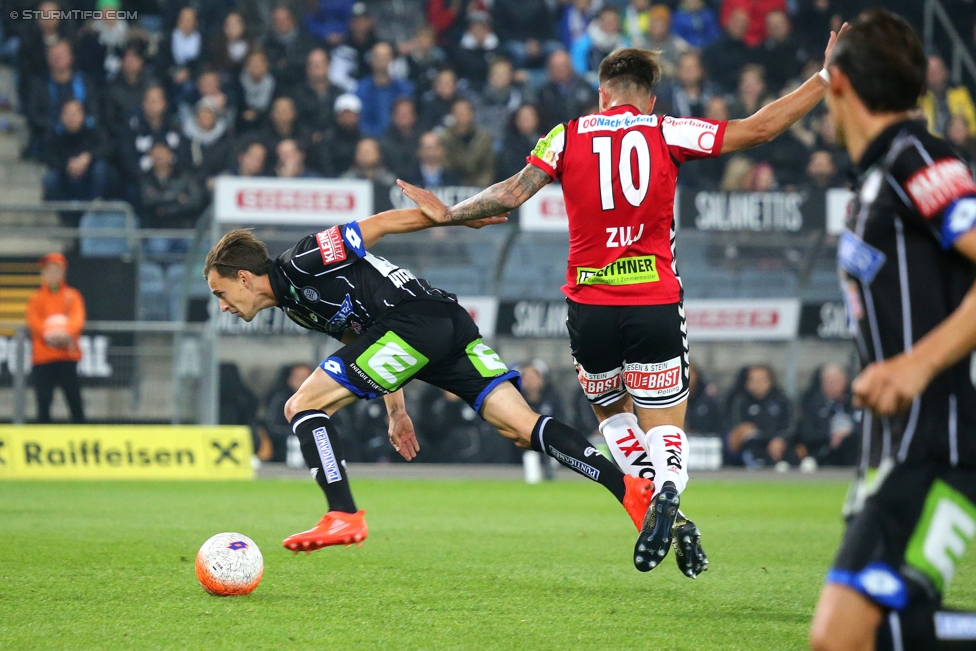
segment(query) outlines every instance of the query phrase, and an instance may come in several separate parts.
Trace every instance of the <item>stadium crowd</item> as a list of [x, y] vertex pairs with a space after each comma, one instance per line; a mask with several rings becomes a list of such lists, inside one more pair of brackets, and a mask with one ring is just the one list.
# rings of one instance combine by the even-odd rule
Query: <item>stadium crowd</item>
[[[860, 9], [858, 2], [833, 0], [567, 0], [227, 0], [219, 2], [89, 0], [28, 2], [13, 0], [4, 6], [41, 11], [30, 20], [3, 17], [2, 53], [17, 60], [19, 104], [30, 126], [30, 142], [24, 154], [49, 166], [43, 185], [47, 199], [123, 198], [135, 204], [145, 227], [190, 226], [208, 202], [215, 175], [366, 178], [377, 184], [378, 209], [389, 206], [389, 190], [397, 176], [429, 188], [453, 185], [485, 186], [520, 169], [538, 137], [556, 124], [596, 110], [595, 70], [603, 55], [628, 44], [660, 50], [666, 76], [659, 85], [655, 113], [720, 119], [745, 117], [819, 68], [827, 33]], [[680, 184], [731, 191], [838, 185], [848, 162], [836, 147], [833, 126], [819, 109], [771, 143], [729, 159], [708, 159], [683, 166]], [[933, 54], [923, 106], [932, 130], [945, 134], [972, 160], [976, 152], [976, 110], [966, 88], [949, 86], [945, 62]], [[104, 18], [78, 22], [59, 10], [98, 9]], [[112, 10], [138, 11], [138, 19], [113, 18]], [[903, 2], [906, 15], [918, 13], [912, 2]]]

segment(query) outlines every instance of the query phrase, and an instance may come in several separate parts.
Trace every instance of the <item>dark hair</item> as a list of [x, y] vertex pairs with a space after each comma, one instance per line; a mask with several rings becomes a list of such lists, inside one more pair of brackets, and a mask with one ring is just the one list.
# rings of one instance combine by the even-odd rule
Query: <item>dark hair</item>
[[623, 90], [631, 89], [638, 90], [651, 94], [654, 86], [661, 78], [661, 67], [657, 59], [657, 52], [635, 48], [624, 48], [613, 52], [603, 59], [599, 67], [599, 84], [604, 87], [614, 87]]
[[906, 20], [884, 9], [873, 9], [861, 14], [853, 23], [836, 46], [829, 64], [836, 66], [848, 77], [854, 90], [869, 111], [877, 113], [906, 111], [915, 107], [924, 87], [927, 64], [923, 46], [917, 34]]
[[207, 255], [203, 272], [204, 278], [208, 277], [211, 270], [215, 270], [222, 278], [235, 278], [240, 270], [245, 270], [259, 276], [268, 274], [267, 267], [270, 260], [266, 246], [256, 237], [250, 229], [236, 229], [223, 236], [213, 247]]

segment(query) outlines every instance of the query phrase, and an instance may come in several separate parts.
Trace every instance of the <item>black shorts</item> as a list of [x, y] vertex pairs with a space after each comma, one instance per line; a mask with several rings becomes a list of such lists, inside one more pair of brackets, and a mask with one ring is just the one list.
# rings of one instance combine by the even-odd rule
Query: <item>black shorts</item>
[[421, 380], [459, 396], [480, 414], [483, 400], [494, 387], [509, 380], [519, 388], [520, 378], [517, 372], [511, 371], [494, 351], [482, 342], [478, 328], [466, 310], [456, 303], [425, 300], [416, 300], [397, 305], [382, 316], [354, 342], [345, 346], [320, 364], [320, 368], [359, 398], [368, 399], [394, 392], [413, 379]]
[[884, 608], [901, 611], [909, 604], [928, 601], [940, 603], [942, 594], [951, 580], [957, 561], [976, 532], [976, 469], [953, 468], [932, 463], [897, 464], [874, 493], [867, 498], [862, 509], [850, 522], [833, 568], [827, 575], [827, 583], [843, 584], [859, 592]]
[[579, 375], [579, 380], [589, 401], [599, 405], [607, 405], [630, 393], [636, 405], [647, 408], [665, 408], [679, 404], [688, 397], [689, 352], [683, 304], [636, 306], [609, 306], [580, 304], [567, 299], [569, 305], [567, 322], [573, 355]]

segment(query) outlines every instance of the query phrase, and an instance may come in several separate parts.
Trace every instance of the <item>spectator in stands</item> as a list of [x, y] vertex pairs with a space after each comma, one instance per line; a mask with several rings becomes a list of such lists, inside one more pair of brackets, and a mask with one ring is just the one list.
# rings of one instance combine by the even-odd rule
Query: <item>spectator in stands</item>
[[509, 119], [523, 102], [523, 91], [514, 84], [514, 72], [510, 61], [504, 58], [497, 58], [490, 64], [488, 82], [476, 99], [476, 119], [478, 126], [486, 131], [491, 137], [496, 150], [500, 150]]
[[246, 58], [244, 68], [238, 76], [241, 91], [239, 113], [237, 127], [238, 131], [243, 132], [259, 129], [265, 124], [272, 101], [275, 95], [276, 83], [275, 77], [270, 73], [270, 65], [266, 54], [261, 49], [254, 49], [249, 52]]
[[766, 26], [767, 36], [763, 43], [758, 47], [756, 52], [757, 60], [764, 68], [767, 82], [770, 88], [777, 93], [790, 81], [797, 77], [800, 73], [803, 63], [800, 57], [799, 47], [791, 35], [791, 26], [789, 18], [784, 11], [775, 10], [769, 12], [766, 17]]
[[976, 108], [966, 86], [948, 87], [948, 73], [943, 59], [938, 55], [929, 55], [926, 76], [926, 91], [921, 98], [919, 104], [923, 110], [931, 132], [940, 135], [946, 134], [949, 118], [953, 115], [961, 115], [966, 118], [970, 136], [976, 136]]
[[47, 141], [44, 150], [49, 168], [43, 180], [45, 200], [79, 200], [86, 201], [105, 197], [109, 182], [109, 167], [106, 159], [110, 153], [106, 135], [93, 126], [87, 125], [84, 106], [77, 100], [69, 100], [62, 106], [60, 121]]
[[114, 79], [120, 70], [122, 57], [125, 49], [137, 30], [131, 29], [127, 21], [114, 13], [122, 8], [119, 0], [97, 0], [95, 7], [99, 12], [78, 32], [75, 47], [78, 69], [83, 72], [95, 83], [101, 84]]
[[[602, 0], [572, 0], [564, 5], [560, 21], [560, 39], [564, 48], [569, 49], [576, 40], [584, 35], [588, 26], [596, 17], [603, 4]], [[647, 2], [647, 0], [636, 0], [640, 2]], [[625, 24], [630, 25], [629, 19]]]
[[[421, 451], [423, 461], [443, 463], [512, 462], [519, 456], [514, 445], [507, 441], [499, 442], [497, 434], [490, 433], [474, 410], [456, 395], [446, 391], [432, 389], [424, 398], [416, 423], [418, 437], [422, 438]], [[501, 453], [489, 456], [483, 448], [486, 444]]]
[[816, 137], [816, 148], [830, 151], [834, 159], [836, 167], [843, 172], [849, 170], [852, 164], [846, 148], [840, 147], [837, 138], [836, 128], [829, 114], [825, 114], [813, 123]]
[[444, 118], [450, 114], [451, 106], [459, 97], [457, 86], [457, 75], [452, 69], [446, 68], [437, 73], [432, 89], [428, 90], [421, 96], [419, 111], [419, 126], [422, 131], [428, 131], [444, 125]]
[[72, 423], [78, 424], [86, 422], [76, 365], [81, 358], [79, 338], [86, 321], [85, 303], [81, 294], [65, 282], [67, 262], [62, 253], [50, 253], [40, 258], [41, 287], [28, 299], [25, 314], [32, 341], [32, 377], [37, 403], [37, 423], [42, 424], [51, 423], [51, 406], [55, 388], [60, 385], [69, 408]]
[[294, 364], [283, 367], [279, 372], [278, 377], [269, 391], [265, 400], [264, 417], [267, 433], [273, 447], [273, 455], [269, 460], [276, 462], [285, 462], [287, 454], [287, 440], [293, 433], [290, 423], [284, 416], [284, 406], [288, 399], [299, 389], [302, 384], [313, 372], [313, 368], [306, 364]]
[[266, 445], [262, 438], [257, 418], [258, 399], [249, 386], [243, 381], [237, 364], [224, 362], [219, 365], [219, 411], [218, 422], [222, 425], [238, 425], [247, 426], [251, 433], [254, 450], [264, 456], [269, 456], [263, 453], [271, 450], [262, 450]]
[[348, 171], [343, 174], [341, 178], [370, 180], [373, 184], [374, 202], [374, 211], [378, 212], [393, 209], [390, 196], [397, 177], [385, 166], [379, 144], [374, 138], [363, 138], [357, 144], [355, 156], [353, 164]]
[[776, 464], [783, 462], [787, 452], [787, 442], [791, 420], [791, 408], [789, 400], [777, 386], [771, 369], [764, 365], [752, 365], [747, 371], [744, 392], [737, 395], [730, 401], [729, 412], [730, 430], [726, 439], [731, 462], [753, 468]]
[[546, 132], [558, 123], [564, 123], [583, 115], [583, 111], [598, 101], [596, 91], [579, 75], [575, 74], [569, 54], [564, 51], [558, 51], [550, 55], [547, 66], [547, 79], [539, 90], [538, 97], [542, 132]]
[[549, 367], [542, 359], [535, 358], [519, 366], [519, 371], [522, 376], [521, 392], [529, 406], [538, 414], [551, 417], [556, 420], [565, 421], [562, 400], [557, 391], [548, 382]]
[[485, 11], [487, 7], [483, 1], [470, 2], [463, 0], [426, 0], [427, 22], [434, 28], [438, 44], [445, 47], [458, 44], [467, 25], [467, 11]]
[[613, 6], [605, 6], [598, 16], [587, 29], [585, 34], [574, 43], [571, 50], [573, 66], [577, 73], [584, 76], [595, 86], [596, 78], [596, 72], [600, 63], [608, 54], [617, 49], [629, 46], [629, 39], [622, 33], [619, 14]]
[[719, 189], [724, 192], [742, 192], [749, 191], [750, 189], [755, 163], [747, 156], [743, 154], [737, 154], [729, 158], [725, 166], [721, 179]]
[[696, 364], [692, 363], [689, 368], [689, 393], [685, 424], [685, 430], [690, 435], [720, 435], [724, 430], [722, 414], [718, 398], [718, 388], [703, 377]]
[[658, 59], [661, 64], [663, 76], [668, 77], [673, 76], [680, 56], [691, 49], [689, 45], [679, 37], [672, 34], [671, 29], [671, 12], [665, 5], [655, 5], [650, 12], [650, 22], [646, 37], [642, 42], [642, 47], [660, 52]]
[[846, 0], [801, 0], [794, 22], [796, 37], [802, 50], [809, 55], [822, 52], [826, 47], [831, 29], [837, 32], [843, 21], [841, 15], [841, 6]]
[[801, 415], [793, 441], [797, 456], [802, 460], [801, 465], [815, 468], [819, 465], [833, 465], [848, 466], [856, 464], [860, 446], [860, 438], [854, 435], [855, 416], [846, 372], [841, 366], [829, 364], [818, 370], [802, 400]]
[[314, 48], [309, 53], [306, 61], [305, 80], [294, 91], [293, 96], [299, 121], [311, 130], [311, 142], [318, 145], [326, 131], [334, 127], [333, 107], [338, 96], [343, 93], [343, 89], [330, 81], [330, 62], [328, 52], [323, 48]]
[[494, 181], [495, 158], [491, 138], [487, 132], [478, 128], [475, 123], [473, 105], [469, 100], [463, 98], [456, 101], [452, 107], [451, 115], [453, 123], [450, 127], [441, 129], [439, 133], [446, 155], [447, 165], [461, 175], [462, 184], [485, 188]]
[[444, 50], [436, 44], [436, 33], [430, 25], [421, 25], [410, 45], [406, 60], [408, 67], [408, 75], [418, 97], [423, 93], [430, 89], [438, 72], [447, 63], [447, 56]]
[[418, 167], [406, 180], [414, 184], [429, 190], [433, 190], [441, 187], [462, 185], [462, 181], [457, 172], [446, 167], [446, 154], [439, 136], [434, 132], [427, 132], [420, 137], [418, 152]]
[[720, 21], [724, 26], [730, 19], [732, 14], [738, 11], [746, 11], [748, 22], [744, 37], [745, 43], [750, 47], [756, 47], [764, 41], [767, 35], [765, 18], [770, 11], [780, 11], [785, 12], [787, 8], [785, 0], [722, 0], [720, 14]]
[[488, 75], [489, 61], [495, 56], [500, 44], [498, 36], [491, 30], [491, 18], [487, 12], [476, 11], [468, 13], [468, 27], [461, 39], [453, 57], [454, 64], [459, 77], [467, 82], [468, 86], [476, 91], [480, 90], [485, 83]]
[[260, 42], [266, 37], [273, 20], [273, 9], [278, 6], [286, 6], [291, 9], [293, 16], [299, 16], [308, 5], [299, 0], [239, 0], [235, 3], [245, 23], [252, 32], [253, 37]]
[[153, 165], [148, 173], [143, 174], [140, 186], [142, 213], [141, 225], [150, 228], [193, 228], [204, 206], [205, 198], [200, 184], [195, 177], [174, 167], [175, 157], [173, 151], [163, 142], [155, 142], [148, 153]]
[[374, 138], [380, 137], [390, 125], [393, 104], [400, 97], [412, 97], [413, 91], [411, 83], [404, 79], [394, 78], [389, 70], [394, 59], [394, 52], [390, 43], [380, 42], [372, 48], [370, 62], [372, 75], [360, 81], [357, 94], [363, 104], [363, 109], [360, 115], [360, 128], [364, 135]]
[[72, 29], [69, 23], [60, 19], [60, 5], [56, 2], [50, 0], [37, 4], [37, 10], [42, 13], [36, 20], [24, 21], [18, 52], [18, 90], [21, 106], [26, 108], [29, 104], [30, 91], [34, 83], [45, 79], [48, 75], [47, 58], [48, 49], [57, 42], [70, 39]]
[[337, 97], [334, 108], [336, 126], [324, 136], [316, 149], [314, 158], [316, 169], [326, 177], [337, 177], [350, 168], [353, 162], [357, 143], [362, 137], [359, 127], [359, 115], [363, 105], [356, 95], [347, 93]]
[[399, 54], [404, 55], [409, 53], [413, 41], [419, 28], [426, 23], [423, 14], [423, 0], [374, 0], [367, 4], [377, 26], [377, 38], [394, 44]]
[[[626, 35], [629, 41], [637, 47], [644, 47], [650, 26], [651, 0], [631, 0], [623, 10], [623, 31]], [[618, 5], [621, 3], [613, 3]]]
[[187, 139], [190, 156], [191, 169], [197, 174], [202, 181], [206, 181], [220, 172], [228, 165], [230, 146], [228, 135], [230, 126], [223, 111], [217, 106], [211, 98], [203, 98], [198, 102], [195, 121], [182, 126]]
[[307, 4], [303, 17], [305, 26], [311, 36], [319, 41], [323, 41], [331, 47], [337, 46], [341, 43], [352, 15], [354, 0], [318, 0]]
[[262, 142], [255, 140], [243, 143], [239, 148], [236, 160], [236, 166], [225, 172], [230, 175], [245, 177], [255, 177], [265, 175], [265, 170], [267, 162], [267, 150]]
[[759, 64], [748, 64], [742, 70], [739, 76], [738, 92], [729, 107], [730, 119], [741, 119], [751, 116], [762, 107], [766, 96], [766, 87], [764, 69]]
[[674, 14], [672, 24], [672, 33], [681, 38], [691, 46], [700, 50], [710, 45], [720, 37], [721, 33], [714, 10], [706, 5], [704, 0], [682, 0]]
[[[775, 171], [775, 176], [781, 186], [796, 186], [804, 183], [806, 179], [806, 167], [811, 151], [811, 147], [815, 142], [815, 135], [809, 131], [798, 121], [785, 132], [772, 141], [748, 150], [747, 154], [753, 161], [769, 163]], [[781, 96], [790, 93], [795, 87], [791, 83], [781, 91]], [[768, 96], [762, 104], [772, 100]]]
[[179, 119], [184, 123], [194, 119], [195, 108], [200, 99], [209, 98], [214, 102], [217, 107], [224, 111], [231, 124], [236, 123], [236, 102], [225, 92], [221, 82], [219, 73], [209, 68], [204, 68], [197, 77], [195, 85], [187, 92], [183, 93], [178, 106]]
[[972, 168], [976, 162], [976, 139], [970, 135], [965, 117], [961, 115], [954, 115], [949, 119], [946, 134], [946, 138], [956, 151]]
[[193, 80], [197, 75], [197, 71], [203, 62], [202, 53], [202, 37], [197, 25], [197, 11], [191, 7], [185, 7], [179, 12], [175, 28], [171, 32], [169, 39], [163, 38], [160, 47], [160, 57], [170, 83], [176, 88], [178, 93], [188, 92], [192, 88]]
[[657, 113], [686, 117], [704, 117], [708, 103], [716, 93], [716, 88], [712, 82], [705, 79], [700, 54], [695, 51], [683, 53], [679, 58], [675, 77], [662, 83], [658, 92], [658, 103], [655, 108]]
[[397, 100], [393, 106], [392, 115], [392, 122], [380, 143], [382, 157], [393, 174], [400, 178], [409, 178], [418, 165], [417, 152], [419, 145], [420, 132], [418, 128], [416, 110], [412, 100], [404, 97]]
[[264, 48], [271, 66], [271, 71], [281, 89], [288, 90], [300, 83], [304, 75], [306, 57], [314, 44], [297, 23], [295, 15], [288, 6], [278, 5], [273, 9], [271, 29], [264, 40]]
[[27, 154], [36, 158], [40, 157], [43, 143], [58, 123], [61, 108], [66, 101], [74, 99], [82, 103], [90, 126], [94, 124], [100, 102], [95, 89], [81, 72], [75, 71], [70, 43], [66, 41], [59, 41], [50, 46], [47, 52], [48, 76], [34, 80], [30, 93], [28, 103], [24, 112], [31, 132], [31, 140]]
[[213, 38], [208, 40], [206, 60], [211, 67], [230, 79], [237, 79], [244, 67], [247, 55], [252, 47], [248, 37], [248, 29], [240, 13], [236, 11], [232, 11], [224, 18], [222, 30]]
[[738, 10], [730, 13], [728, 20], [724, 24], [724, 31], [720, 38], [705, 49], [703, 57], [708, 74], [708, 78], [717, 84], [723, 92], [730, 93], [734, 92], [740, 72], [745, 65], [755, 61], [755, 51], [744, 41], [749, 25], [749, 13], [743, 10]]
[[546, 0], [495, 0], [492, 9], [492, 13], [498, 36], [516, 67], [538, 69], [543, 67], [546, 57], [561, 46], [557, 39], [557, 24]]
[[306, 126], [297, 120], [297, 113], [294, 102], [289, 96], [280, 96], [273, 102], [267, 126], [260, 133], [260, 137], [269, 151], [275, 151], [279, 143], [286, 139], [295, 139], [301, 149], [305, 150], [311, 142], [311, 136]]
[[124, 127], [130, 117], [138, 111], [147, 88], [153, 83], [145, 69], [144, 46], [138, 41], [127, 45], [122, 53], [120, 73], [108, 86], [105, 96], [102, 122], [109, 129], [117, 133], [119, 129]]
[[152, 164], [149, 154], [150, 150], [155, 143], [164, 143], [175, 152], [178, 164], [189, 160], [189, 153], [181, 131], [174, 123], [169, 113], [165, 92], [161, 86], [151, 85], [146, 90], [142, 101], [141, 112], [129, 118], [126, 128], [119, 134], [119, 158], [123, 175], [123, 184], [127, 187], [138, 187], [142, 175], [151, 169]]
[[506, 132], [502, 149], [498, 157], [496, 176], [496, 181], [508, 178], [516, 174], [525, 167], [527, 155], [535, 146], [541, 136], [539, 115], [535, 106], [526, 103], [520, 107], [511, 118]]
[[342, 44], [331, 50], [332, 62], [330, 73], [333, 82], [340, 86], [347, 92], [355, 92], [359, 80], [369, 75], [368, 54], [379, 40], [375, 33], [374, 21], [363, 1], [353, 4], [352, 13], [347, 32]]
[[747, 190], [751, 192], [769, 192], [777, 189], [778, 185], [776, 173], [772, 165], [765, 161], [760, 161], [753, 166], [747, 185]]
[[275, 148], [276, 157], [275, 176], [279, 178], [321, 178], [318, 173], [305, 167], [305, 161], [306, 155], [304, 150], [297, 140], [290, 138], [279, 140]]
[[840, 186], [841, 182], [834, 160], [830, 152], [823, 150], [817, 150], [811, 153], [806, 169], [807, 180], [813, 187], [823, 189]]

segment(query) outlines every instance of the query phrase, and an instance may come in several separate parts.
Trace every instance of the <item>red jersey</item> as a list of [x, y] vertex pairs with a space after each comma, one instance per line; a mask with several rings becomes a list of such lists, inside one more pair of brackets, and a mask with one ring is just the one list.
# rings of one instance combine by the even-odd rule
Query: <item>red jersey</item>
[[674, 202], [679, 164], [687, 160], [716, 156], [720, 153], [727, 123], [695, 118], [677, 118], [640, 114], [635, 107], [625, 105], [555, 126], [538, 144], [526, 161], [561, 181], [569, 223], [570, 244], [566, 285], [562, 289], [565, 295], [577, 303], [600, 305], [648, 305], [671, 304], [681, 300], [681, 286], [674, 260]]

